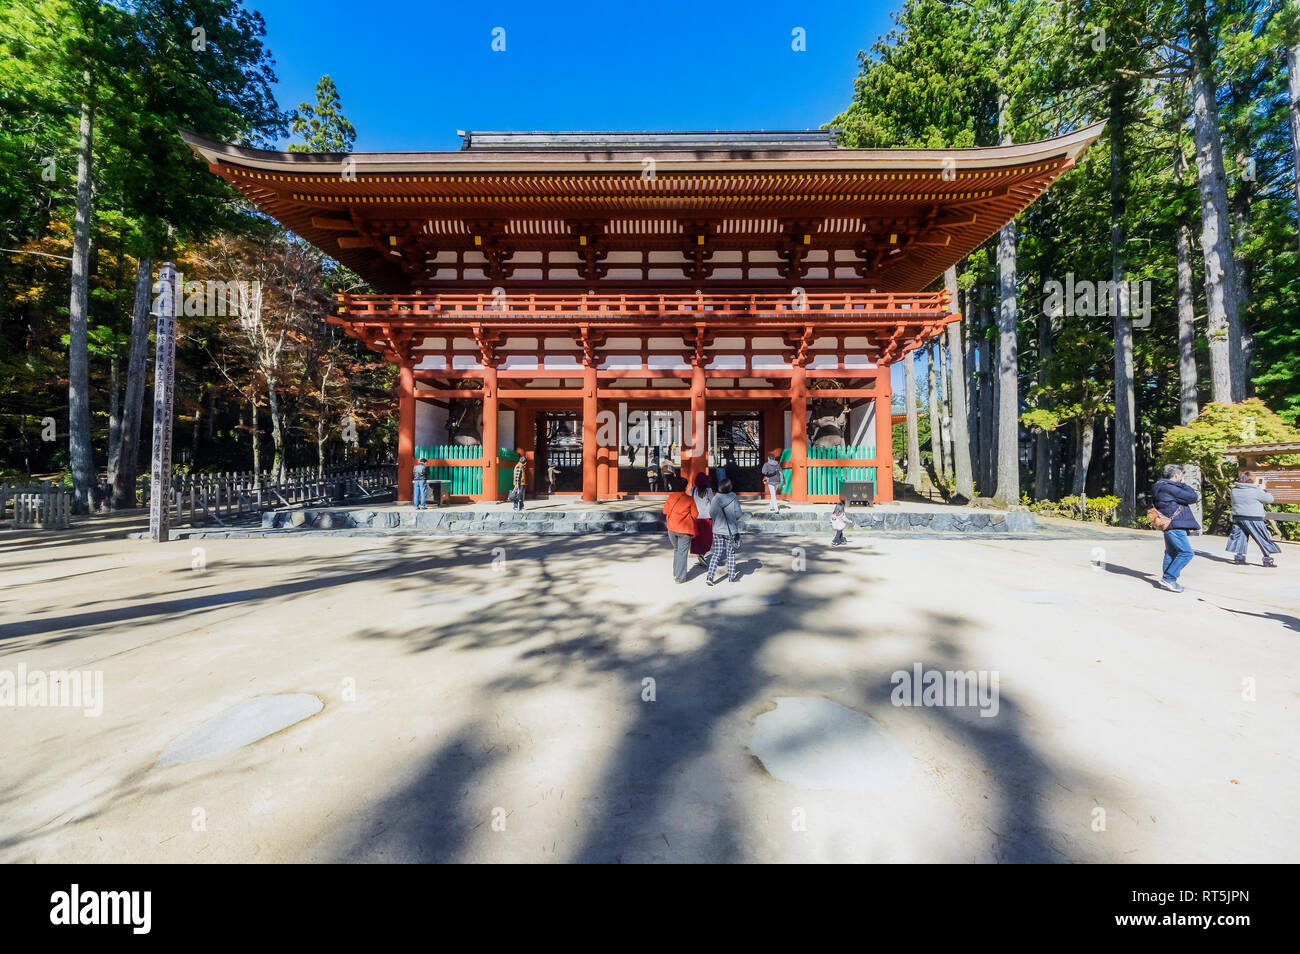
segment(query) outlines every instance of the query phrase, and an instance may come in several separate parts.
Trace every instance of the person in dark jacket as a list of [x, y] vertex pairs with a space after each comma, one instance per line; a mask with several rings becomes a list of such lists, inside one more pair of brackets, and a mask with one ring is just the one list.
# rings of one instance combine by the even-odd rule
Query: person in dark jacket
[[1156, 509], [1171, 520], [1169, 527], [1164, 530], [1165, 553], [1159, 586], [1173, 592], [1182, 592], [1186, 589], [1179, 582], [1180, 573], [1192, 559], [1194, 554], [1186, 532], [1200, 530], [1199, 525], [1188, 506], [1199, 499], [1198, 492], [1185, 483], [1183, 467], [1175, 464], [1165, 465], [1162, 479], [1156, 482], [1153, 489], [1153, 501]]
[[731, 480], [724, 479], [719, 486], [717, 495], [710, 501], [714, 537], [708, 565], [706, 584], [710, 586], [716, 585], [714, 577], [721, 558], [725, 554], [729, 582], [736, 582], [735, 556], [740, 534], [740, 524], [743, 514], [739, 499], [735, 494]]
[[1232, 527], [1226, 549], [1234, 554], [1234, 562], [1239, 565], [1245, 565], [1249, 541], [1253, 539], [1262, 550], [1264, 567], [1277, 567], [1273, 555], [1280, 552], [1280, 547], [1273, 541], [1265, 523], [1266, 512], [1264, 505], [1273, 502], [1274, 498], [1266, 489], [1264, 478], [1256, 478], [1249, 470], [1240, 470], [1236, 481], [1231, 489]]

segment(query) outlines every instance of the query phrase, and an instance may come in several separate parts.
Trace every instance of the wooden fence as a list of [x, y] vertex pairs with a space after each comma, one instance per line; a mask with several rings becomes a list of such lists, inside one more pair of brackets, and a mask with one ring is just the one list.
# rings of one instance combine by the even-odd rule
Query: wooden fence
[[19, 528], [56, 529], [66, 529], [69, 524], [72, 496], [69, 492], [57, 489], [48, 489], [44, 492], [36, 493], [18, 493], [13, 495], [14, 527]]
[[29, 481], [14, 483], [0, 483], [0, 519], [6, 519], [9, 515], [9, 507], [14, 505], [17, 495], [40, 494], [47, 494], [57, 489], [51, 480], [35, 481]]
[[170, 496], [173, 519], [178, 523], [213, 522], [220, 525], [268, 510], [320, 502], [341, 502], [351, 497], [364, 499], [386, 493], [396, 487], [397, 471], [396, 465], [359, 469], [327, 469], [322, 473], [313, 468], [289, 469], [282, 480], [274, 481], [269, 473], [256, 474], [252, 472], [178, 475], [173, 477]]
[[[367, 468], [326, 468], [322, 474], [312, 467], [286, 470], [283, 480], [275, 480], [269, 472], [191, 474], [173, 476], [169, 493], [173, 522], [212, 522], [222, 526], [246, 515], [256, 515], [267, 510], [319, 502], [340, 502], [350, 498], [366, 499], [392, 491], [396, 487], [397, 471], [396, 464]], [[60, 514], [61, 525], [66, 527], [72, 493], [47, 481], [0, 485], [0, 519], [6, 519], [11, 502], [17, 520], [19, 499], [36, 498], [59, 496], [63, 503], [51, 504], [45, 510]], [[144, 506], [149, 506], [149, 477], [142, 477], [139, 485]]]
[[[811, 446], [807, 448], [807, 495], [811, 502], [834, 502], [841, 498], [841, 486], [844, 481], [869, 481], [878, 486], [876, 466], [868, 466], [878, 463], [875, 446], [867, 445], [848, 445], [844, 446], [822, 447]], [[793, 471], [790, 464], [791, 450], [787, 448], [781, 453], [782, 473], [781, 494], [790, 494], [792, 489]], [[835, 460], [834, 464], [822, 463]]]

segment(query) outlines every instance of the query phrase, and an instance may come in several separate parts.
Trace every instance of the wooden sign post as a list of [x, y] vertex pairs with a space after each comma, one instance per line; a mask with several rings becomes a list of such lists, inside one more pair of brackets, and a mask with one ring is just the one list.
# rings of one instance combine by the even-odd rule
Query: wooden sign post
[[176, 308], [179, 292], [175, 287], [177, 277], [174, 264], [166, 262], [160, 267], [158, 281], [154, 403], [150, 492], [150, 538], [157, 542], [168, 542], [170, 517], [174, 358], [175, 354]]

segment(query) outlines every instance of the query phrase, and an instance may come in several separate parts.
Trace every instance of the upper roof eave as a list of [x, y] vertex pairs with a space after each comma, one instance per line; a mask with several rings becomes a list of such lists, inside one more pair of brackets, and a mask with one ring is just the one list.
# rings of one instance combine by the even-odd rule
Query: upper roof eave
[[263, 150], [223, 143], [187, 130], [178, 131], [186, 143], [212, 165], [224, 164], [265, 171], [342, 175], [345, 161], [351, 160], [350, 174], [445, 174], [500, 173], [529, 174], [592, 172], [641, 174], [645, 158], [654, 159], [656, 172], [703, 171], [843, 171], [942, 168], [946, 160], [954, 160], [962, 170], [1017, 166], [1062, 157], [1071, 162], [1099, 136], [1106, 122], [1101, 121], [1064, 135], [1037, 142], [977, 148], [912, 149], [908, 148], [797, 150], [777, 151], [751, 149], [679, 151], [632, 150], [614, 151], [476, 152], [472, 150], [394, 153], [306, 153]]

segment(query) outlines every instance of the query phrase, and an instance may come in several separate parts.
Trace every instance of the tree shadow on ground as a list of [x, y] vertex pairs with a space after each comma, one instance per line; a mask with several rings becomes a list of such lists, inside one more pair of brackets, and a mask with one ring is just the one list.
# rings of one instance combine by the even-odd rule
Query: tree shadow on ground
[[[997, 715], [986, 719], [969, 706], [955, 707], [948, 705], [908, 707], [910, 711], [932, 723], [934, 731], [958, 741], [984, 770], [994, 788], [990, 800], [996, 802], [995, 815], [985, 826], [996, 839], [990, 850], [998, 863], [1057, 863], [1101, 860], [1091, 848], [1080, 846], [1077, 840], [1064, 838], [1047, 820], [1042, 809], [1057, 786], [1072, 790], [1080, 788], [1102, 794], [1098, 781], [1074, 768], [1066, 778], [1049, 764], [1026, 738], [1026, 714], [1003, 684], [999, 685]], [[985, 672], [999, 668], [991, 657], [972, 659], [970, 648], [975, 627], [967, 618], [925, 610], [932, 636], [924, 659], [902, 660], [894, 671], [912, 672], [914, 664], [921, 664], [924, 671]], [[883, 708], [896, 705], [892, 697], [895, 685], [885, 677], [863, 691], [865, 703]], [[1089, 832], [1087, 816], [1079, 820], [1078, 837], [1083, 838]]]
[[[876, 578], [840, 575], [834, 586], [809, 593], [802, 584], [811, 575], [784, 569], [792, 543], [807, 548], [811, 564], [833, 575], [847, 568], [850, 554], [796, 540], [746, 541], [752, 572], [739, 584], [723, 583], [700, 599], [667, 603], [658, 592], [614, 587], [601, 575], [608, 565], [651, 557], [661, 577], [645, 584], [675, 594], [670, 580], [671, 552], [661, 534], [650, 537], [624, 535], [472, 538], [397, 537], [348, 557], [365, 559], [363, 568], [328, 554], [297, 560], [288, 571], [279, 560], [240, 560], [243, 569], [276, 568], [279, 582], [190, 597], [162, 594], [146, 602], [26, 621], [0, 630], [0, 637], [46, 636], [45, 643], [96, 635], [125, 626], [205, 614], [236, 605], [249, 610], [298, 597], [336, 599], [341, 588], [380, 581], [393, 595], [411, 597], [435, 582], [437, 599], [427, 619], [408, 625], [375, 625], [355, 637], [399, 642], [409, 653], [509, 651], [512, 661], [473, 687], [479, 712], [427, 757], [401, 773], [396, 789], [359, 809], [334, 855], [340, 860], [455, 861], [477, 858], [479, 834], [491, 820], [477, 794], [506, 760], [506, 752], [490, 748], [486, 727], [503, 693], [525, 694], [541, 687], [597, 688], [613, 694], [602, 718], [626, 720], [616, 746], [602, 756], [582, 827], [563, 852], [568, 860], [588, 862], [710, 860], [719, 862], [753, 860], [750, 820], [725, 791], [706, 805], [680, 783], [681, 776], [716, 747], [719, 729], [747, 722], [777, 694], [781, 676], [765, 670], [759, 659], [775, 638], [807, 634], [848, 643], [866, 638], [860, 626], [829, 623], [820, 610], [833, 598], [889, 599]], [[1001, 860], [1063, 860], [1043, 822], [1038, 801], [1055, 779], [1024, 737], [1022, 712], [1005, 693], [997, 726], [987, 727], [941, 709], [924, 712], [1000, 771], [992, 780], [1001, 806], [996, 853]], [[930, 665], [965, 668], [959, 646], [971, 635], [968, 619], [931, 614], [925, 626], [937, 633]], [[888, 673], [882, 670], [857, 691], [863, 708], [890, 705]], [[656, 701], [640, 702], [642, 680], [655, 679]], [[116, 792], [122, 799], [139, 784], [128, 777]], [[699, 642], [679, 641], [682, 632], [699, 633]]]
[[[93, 635], [101, 628], [178, 618], [234, 606], [254, 606], [370, 580], [417, 579], [419, 574], [454, 570], [463, 564], [465, 544], [455, 546], [450, 554], [421, 553], [417, 545], [398, 541], [372, 568], [341, 567], [328, 557], [295, 564], [286, 581], [261, 586], [189, 595], [173, 591], [139, 597], [129, 603], [106, 609], [39, 617], [0, 626], [0, 641], [22, 637], [71, 631], [68, 636], [50, 638], [27, 647]], [[281, 572], [286, 569], [282, 563], [248, 561], [240, 565], [245, 568], [264, 568]], [[122, 598], [114, 596], [102, 601], [120, 603]], [[178, 552], [178, 559], [189, 560], [189, 554]]]
[[[624, 597], [578, 603], [570, 594], [592, 591], [591, 571], [603, 560], [644, 554], [643, 542], [585, 540], [526, 545], [511, 560], [540, 562], [523, 587], [526, 595], [475, 608], [473, 627], [435, 623], [420, 634], [373, 630], [358, 636], [407, 642], [411, 652], [512, 649], [514, 656], [507, 673], [476, 685], [484, 712], [492, 712], [499, 693], [523, 693], [561, 681], [574, 687], [609, 686], [631, 704], [620, 708], [626, 720], [617, 746], [604, 757], [597, 784], [586, 793], [586, 815], [564, 858], [580, 862], [707, 860], [717, 862], [754, 860], [751, 823], [727, 792], [704, 805], [681, 779], [715, 748], [720, 728], [748, 722], [779, 693], [780, 676], [764, 670], [759, 658], [777, 637], [810, 633], [825, 639], [852, 641], [865, 638], [859, 628], [828, 623], [819, 610], [827, 595], [801, 592], [802, 573], [777, 571], [757, 578], [766, 584], [759, 604], [746, 603], [746, 590], [724, 588], [716, 604], [659, 605], [648, 608]], [[1060, 781], [1025, 738], [1023, 712], [1004, 691], [998, 719], [972, 721], [943, 708], [924, 712], [996, 771], [989, 783], [998, 798], [998, 822], [990, 827], [999, 861], [1086, 860], [1055, 842], [1040, 806]], [[377, 810], [406, 817], [424, 806], [432, 821], [408, 834], [403, 860], [470, 860], [475, 856], [455, 806], [428, 805], [428, 795], [448, 757], [445, 747], [428, 758], [415, 781], [383, 801]], [[929, 664], [952, 669], [969, 668], [957, 646], [970, 635], [971, 624], [962, 617], [926, 614], [926, 625], [935, 632]], [[890, 705], [889, 673], [881, 671], [859, 693], [865, 708]], [[707, 639], [691, 648], [674, 648], [665, 629], [703, 627]], [[775, 567], [785, 542], [763, 542], [754, 562]], [[826, 548], [817, 558], [832, 574], [846, 556]], [[865, 592], [861, 581], [844, 581], [844, 593], [868, 599], [887, 596]], [[339, 859], [367, 855], [368, 845], [359, 841], [339, 849]], [[654, 702], [635, 701], [647, 676], [656, 682]], [[466, 782], [460, 769], [455, 784], [437, 789], [444, 795], [457, 793]], [[671, 554], [663, 547], [663, 575], [668, 578]], [[748, 612], [729, 612], [728, 601], [749, 608]], [[447, 851], [448, 844], [460, 846], [460, 855]]]

